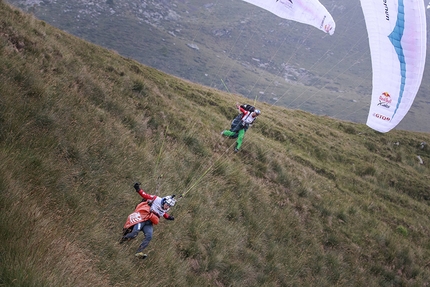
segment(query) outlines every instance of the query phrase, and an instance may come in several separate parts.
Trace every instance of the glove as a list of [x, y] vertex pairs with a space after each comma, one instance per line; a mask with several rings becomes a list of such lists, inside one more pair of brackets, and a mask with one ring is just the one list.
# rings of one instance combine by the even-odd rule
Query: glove
[[138, 182], [136, 182], [133, 187], [135, 188], [136, 192], [139, 192], [140, 190], [140, 186]]
[[174, 217], [170, 215], [169, 216], [167, 219], [168, 220], [174, 220]]

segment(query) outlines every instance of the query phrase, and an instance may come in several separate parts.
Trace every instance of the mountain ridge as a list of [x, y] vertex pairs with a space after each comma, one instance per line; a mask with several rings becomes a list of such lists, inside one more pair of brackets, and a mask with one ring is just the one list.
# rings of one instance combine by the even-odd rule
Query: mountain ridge
[[[243, 95], [251, 100], [258, 99], [267, 103], [310, 112], [359, 123], [365, 123], [369, 109], [371, 89], [371, 71], [369, 50], [365, 25], [359, 1], [339, 4], [335, 1], [322, 1], [338, 23], [335, 35], [329, 36], [307, 25], [281, 19], [259, 8], [241, 1], [223, 1], [204, 3], [193, 1], [160, 2], [156, 1], [82, 1], [71, 3], [61, 0], [40, 2], [11, 0], [16, 5], [33, 13], [39, 18], [81, 38], [116, 51], [125, 56], [168, 73], [208, 86]], [[411, 110], [399, 125], [398, 129], [430, 132], [425, 120], [430, 112], [428, 99], [430, 79], [426, 68], [422, 84]]]

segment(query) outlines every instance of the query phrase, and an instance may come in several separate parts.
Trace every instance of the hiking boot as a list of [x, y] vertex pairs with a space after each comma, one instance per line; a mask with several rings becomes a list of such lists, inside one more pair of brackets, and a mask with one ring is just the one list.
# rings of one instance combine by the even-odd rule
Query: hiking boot
[[143, 252], [139, 252], [135, 254], [135, 257], [141, 259], [145, 259], [147, 256], [148, 255], [143, 253]]
[[224, 136], [224, 131], [223, 132], [222, 130], [221, 135]]
[[239, 149], [235, 148], [234, 147], [234, 151], [235, 153], [239, 152]]

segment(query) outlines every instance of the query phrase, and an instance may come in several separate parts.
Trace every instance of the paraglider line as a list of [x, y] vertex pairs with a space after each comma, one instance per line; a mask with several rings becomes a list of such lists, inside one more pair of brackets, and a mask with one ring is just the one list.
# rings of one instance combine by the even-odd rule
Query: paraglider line
[[192, 185], [181, 195], [183, 197], [199, 183], [208, 173], [218, 162], [224, 155], [228, 150], [230, 150], [233, 145], [237, 143], [234, 142], [215, 162], [211, 165], [209, 167]]
[[[158, 173], [157, 172], [158, 167], [161, 157], [161, 156], [163, 149], [164, 144], [168, 129], [168, 125], [167, 127], [166, 125], [165, 136], [163, 140], [158, 154], [156, 163], [154, 171], [154, 174]], [[160, 175], [157, 179], [157, 185], [156, 192], [158, 192], [159, 182]]]
[[228, 88], [222, 78], [221, 77], [221, 81], [226, 89], [229, 94], [230, 92]]

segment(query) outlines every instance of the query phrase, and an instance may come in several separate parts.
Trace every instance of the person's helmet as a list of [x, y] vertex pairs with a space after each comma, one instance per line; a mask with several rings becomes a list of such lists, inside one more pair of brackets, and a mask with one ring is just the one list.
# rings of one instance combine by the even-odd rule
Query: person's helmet
[[254, 112], [258, 115], [262, 114], [261, 113], [261, 111], [257, 109], [255, 109]]
[[176, 201], [174, 198], [175, 195], [171, 195], [173, 196], [167, 196], [162, 199], [162, 206], [166, 203], [171, 207], [173, 207], [175, 205]]

